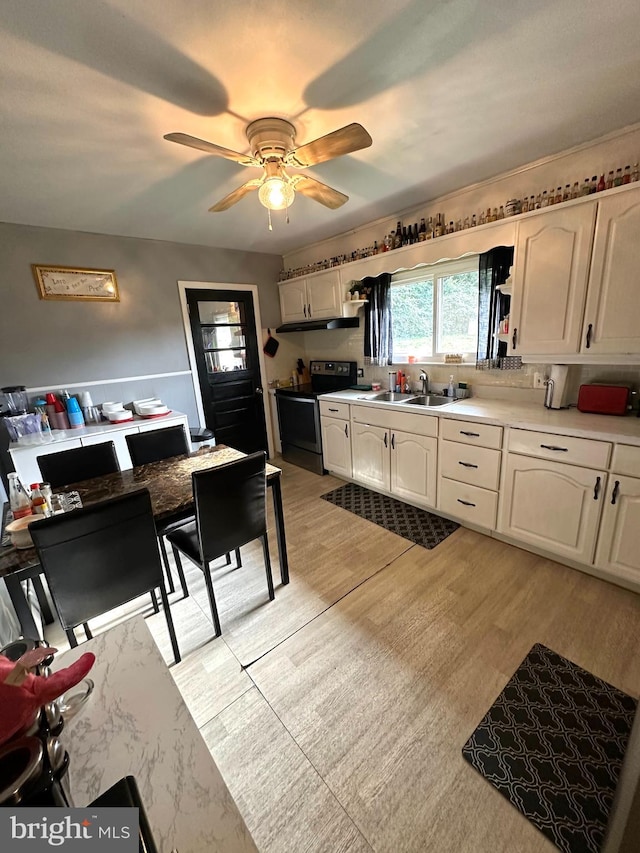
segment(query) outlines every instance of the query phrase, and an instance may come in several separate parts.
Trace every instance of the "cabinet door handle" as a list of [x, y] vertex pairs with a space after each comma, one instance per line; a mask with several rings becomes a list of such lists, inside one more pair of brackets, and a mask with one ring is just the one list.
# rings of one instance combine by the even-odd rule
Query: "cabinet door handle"
[[512, 339], [512, 349], [515, 350], [517, 345], [517, 328], [514, 328]]
[[598, 475], [598, 477], [596, 477], [596, 482], [594, 488], [594, 500], [597, 500], [600, 491], [601, 483], [601, 479]]
[[395, 435], [396, 434], [392, 433], [391, 440], [391, 445], [392, 449], [395, 449]]
[[611, 500], [611, 504], [614, 505], [616, 504], [617, 496], [618, 498], [620, 482], [617, 479], [614, 484], [614, 487], [612, 493]]
[[477, 469], [479, 465], [460, 461], [459, 460], [458, 464], [464, 467], [469, 468]]
[[540, 447], [551, 451], [562, 452], [568, 452], [568, 448], [564, 447], [557, 446], [551, 445], [541, 444]]
[[466, 506], [474, 507], [477, 505], [476, 504], [461, 499], [457, 499], [457, 503], [458, 502]]
[[311, 307], [310, 303], [308, 303], [308, 317], [311, 318], [312, 316]]
[[592, 330], [593, 326], [592, 324], [589, 324], [587, 328], [585, 345], [587, 349], [589, 349], [591, 345]]
[[328, 411], [331, 412], [337, 413], [340, 411], [337, 409], [333, 408], [329, 408]]
[[388, 447], [388, 436], [386, 432], [385, 431], [384, 438], [384, 443], [385, 447]]
[[460, 434], [463, 435], [470, 437], [480, 437], [480, 434], [473, 432], [468, 431], [460, 430]]
[[307, 309], [306, 304], [303, 304], [303, 310], [305, 319], [307, 316]]

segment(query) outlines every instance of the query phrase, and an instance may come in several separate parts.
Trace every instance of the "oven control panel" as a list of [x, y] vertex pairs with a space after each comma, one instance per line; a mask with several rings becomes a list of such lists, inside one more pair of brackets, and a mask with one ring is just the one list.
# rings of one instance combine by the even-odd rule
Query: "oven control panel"
[[357, 362], [345, 362], [323, 361], [310, 361], [310, 371], [312, 375], [327, 376], [350, 377], [356, 375], [357, 367]]

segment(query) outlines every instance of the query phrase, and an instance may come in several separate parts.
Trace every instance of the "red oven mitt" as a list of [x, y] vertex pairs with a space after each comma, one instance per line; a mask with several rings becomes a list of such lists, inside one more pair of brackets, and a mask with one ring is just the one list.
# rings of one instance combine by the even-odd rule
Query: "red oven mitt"
[[14, 735], [28, 728], [34, 720], [40, 707], [52, 701], [77, 684], [88, 674], [95, 661], [95, 655], [89, 652], [84, 654], [70, 666], [56, 672], [47, 678], [34, 675], [30, 670], [56, 649], [39, 648], [28, 652], [15, 662], [0, 654], [0, 744], [4, 743]]

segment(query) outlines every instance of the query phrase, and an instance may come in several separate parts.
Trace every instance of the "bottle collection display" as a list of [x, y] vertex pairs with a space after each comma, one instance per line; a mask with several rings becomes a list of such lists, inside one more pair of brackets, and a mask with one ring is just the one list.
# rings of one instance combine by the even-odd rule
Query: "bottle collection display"
[[419, 222], [407, 225], [398, 220], [396, 228], [386, 235], [380, 243], [376, 240], [373, 245], [344, 254], [303, 266], [281, 271], [279, 280], [283, 281], [338, 266], [399, 248], [472, 228], [481, 225], [564, 202], [634, 182], [640, 180], [640, 168], [638, 163], [629, 165], [608, 171], [606, 178], [604, 173], [579, 181], [558, 186], [521, 199], [511, 199], [498, 207], [489, 207], [471, 215], [446, 222], [446, 217], [441, 213], [434, 216], [422, 217]]

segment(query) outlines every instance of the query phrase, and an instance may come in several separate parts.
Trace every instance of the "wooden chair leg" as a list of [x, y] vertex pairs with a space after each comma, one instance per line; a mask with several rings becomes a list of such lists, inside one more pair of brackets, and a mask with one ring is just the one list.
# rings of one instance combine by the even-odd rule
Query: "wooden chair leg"
[[211, 575], [208, 564], [205, 564], [203, 569], [212, 616], [216, 637], [221, 635], [221, 627], [214, 593]]
[[269, 550], [267, 532], [261, 537], [263, 548], [266, 573], [269, 596], [270, 600], [274, 600], [275, 596]]
[[167, 554], [163, 536], [159, 535], [157, 538], [161, 553], [162, 560], [166, 576], [167, 585], [169, 593], [175, 593], [175, 588]]
[[86, 637], [88, 640], [93, 639], [93, 636], [91, 631], [87, 622], [83, 623], [83, 628], [85, 632]]
[[67, 637], [71, 648], [74, 648], [78, 646], [78, 644], [73, 628], [69, 628], [64, 630]]
[[241, 557], [240, 548], [235, 549], [236, 564], [236, 568], [241, 568], [242, 566], [242, 562]]
[[155, 593], [155, 590], [150, 590], [150, 595], [152, 602], [154, 613], [159, 613], [159, 609], [157, 597]]
[[[181, 660], [181, 657], [177, 641], [172, 615], [170, 609], [167, 593], [164, 583], [160, 587], [160, 593], [163, 606], [174, 657], [174, 661], [177, 665]], [[151, 594], [155, 596], [155, 592], [152, 589]]]

